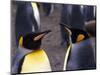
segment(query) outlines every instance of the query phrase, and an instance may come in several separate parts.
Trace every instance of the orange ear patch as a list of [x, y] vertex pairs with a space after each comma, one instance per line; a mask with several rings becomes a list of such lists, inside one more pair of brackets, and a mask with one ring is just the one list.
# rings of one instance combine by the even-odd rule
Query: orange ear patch
[[77, 38], [76, 42], [78, 42], [82, 41], [85, 37], [83, 34], [79, 34]]

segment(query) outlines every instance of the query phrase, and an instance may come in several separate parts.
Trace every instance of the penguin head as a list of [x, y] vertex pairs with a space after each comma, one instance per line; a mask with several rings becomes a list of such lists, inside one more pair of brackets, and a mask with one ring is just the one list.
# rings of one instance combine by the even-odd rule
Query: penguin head
[[[67, 33], [70, 33], [67, 35], [70, 36], [71, 35], [71, 37], [72, 43], [76, 43], [80, 42], [89, 38], [88, 33], [84, 30], [80, 29], [72, 28], [67, 25], [61, 23], [60, 25], [64, 27]], [[69, 31], [70, 31], [71, 32], [69, 32]], [[70, 35], [69, 35], [69, 34], [70, 34]]]
[[19, 40], [19, 46], [21, 46], [28, 49], [33, 50], [39, 49], [41, 45], [41, 41], [44, 36], [50, 32], [52, 31], [48, 30], [47, 31], [34, 33], [34, 32], [26, 34], [25, 36], [21, 36]]

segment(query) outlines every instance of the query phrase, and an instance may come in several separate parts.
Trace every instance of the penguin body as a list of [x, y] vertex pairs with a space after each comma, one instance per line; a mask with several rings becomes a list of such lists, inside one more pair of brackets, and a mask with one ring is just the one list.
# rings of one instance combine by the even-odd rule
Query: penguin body
[[91, 47], [91, 42], [90, 41], [92, 40], [89, 39], [87, 39], [85, 40], [75, 44], [72, 44], [71, 54], [70, 54], [68, 62], [66, 69], [67, 70], [84, 70], [91, 69], [95, 69], [96, 66], [95, 61], [93, 50], [92, 45]]
[[[68, 46], [65, 57], [64, 66], [63, 70], [80, 70], [91, 69], [95, 69], [96, 67], [96, 65], [94, 55], [92, 46], [90, 40], [89, 35], [84, 30], [74, 29], [71, 28], [64, 25], [61, 25], [65, 27], [67, 33], [68, 33], [68, 30], [72, 33], [70, 34], [71, 35], [67, 34], [68, 35], [70, 40], [66, 43], [68, 43], [68, 45], [67, 48]], [[66, 56], [67, 54], [67, 58]]]
[[18, 73], [29, 73], [40, 72], [51, 71], [51, 68], [48, 56], [47, 55], [44, 50], [40, 48], [41, 44], [41, 41], [44, 36], [51, 31], [43, 31], [45, 32], [31, 33], [30, 33], [26, 35], [25, 36], [20, 38], [19, 43], [20, 46], [31, 51], [30, 53], [24, 55], [22, 59], [20, 60], [18, 69]]

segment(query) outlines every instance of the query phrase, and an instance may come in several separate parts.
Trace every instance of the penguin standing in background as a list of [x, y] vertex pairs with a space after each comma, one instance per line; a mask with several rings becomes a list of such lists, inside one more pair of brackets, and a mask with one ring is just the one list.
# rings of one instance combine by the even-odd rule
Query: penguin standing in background
[[[84, 21], [84, 16], [81, 10], [82, 10], [80, 5], [63, 5], [62, 8], [61, 19], [61, 23], [63, 23], [67, 25], [68, 26], [72, 27], [73, 28], [82, 29], [84, 27], [85, 19]], [[67, 36], [65, 28], [62, 26], [60, 27], [61, 29], [62, 41], [61, 46], [64, 42], [66, 45], [67, 37], [69, 36]]]
[[95, 60], [96, 62], [96, 6], [84, 6], [84, 9], [83, 7], [84, 13], [83, 11], [85, 20], [85, 26], [86, 30], [89, 34], [91, 37], [91, 43], [93, 48]]
[[84, 6], [83, 8], [83, 12], [85, 20], [86, 21], [88, 22], [89, 21], [97, 19], [96, 18], [96, 10], [95, 6]]
[[90, 36], [95, 37], [96, 37], [96, 21], [95, 20], [91, 20], [91, 21], [86, 22], [85, 27], [86, 31], [88, 32]]
[[85, 22], [85, 27], [87, 31], [92, 37], [96, 37], [96, 6], [85, 6], [83, 7], [83, 11]]
[[96, 65], [94, 57], [93, 49], [90, 41], [89, 36], [85, 30], [78, 29], [74, 29], [63, 24], [60, 26], [64, 26], [66, 30], [67, 35], [68, 35], [70, 40], [67, 41], [67, 46], [68, 44], [67, 49], [67, 51], [65, 57], [63, 70], [80, 70], [91, 69], [95, 69], [96, 67]]
[[18, 72], [16, 73], [27, 73], [40, 72], [51, 71], [51, 68], [49, 60], [47, 55], [44, 50], [40, 48], [42, 39], [44, 36], [50, 32], [50, 30], [47, 31], [35, 33], [29, 33], [26, 35], [22, 37], [21, 35], [19, 42], [19, 46], [23, 47], [24, 51], [26, 49], [31, 51], [31, 52], [23, 56], [23, 57], [20, 61], [18, 67]]
[[[81, 10], [82, 10], [81, 6], [79, 5], [72, 5], [71, 16], [69, 26], [70, 24], [72, 28], [80, 29], [84, 28], [85, 21], [84, 16]], [[67, 25], [68, 25], [68, 24], [67, 23]]]
[[31, 2], [24, 2], [16, 1], [17, 7], [16, 18], [15, 23], [16, 21], [15, 25], [15, 29], [16, 43], [18, 48], [18, 44], [19, 36], [23, 35], [21, 36], [23, 36], [28, 33], [32, 32], [36, 32], [40, 30], [40, 17], [38, 8], [37, 3]]
[[54, 9], [54, 5], [50, 3], [42, 3], [42, 5], [44, 13], [45, 16], [49, 16], [53, 13]]
[[86, 21], [85, 27], [86, 31], [87, 31], [91, 38], [91, 43], [93, 48], [95, 61], [96, 61], [96, 20], [92, 20], [87, 22]]

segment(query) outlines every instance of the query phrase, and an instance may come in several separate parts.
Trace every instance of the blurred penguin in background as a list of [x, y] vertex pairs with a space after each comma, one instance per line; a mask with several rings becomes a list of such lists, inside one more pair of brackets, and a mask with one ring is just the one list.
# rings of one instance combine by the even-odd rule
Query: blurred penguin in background
[[85, 21], [89, 21], [97, 19], [96, 18], [96, 7], [94, 6], [84, 6], [83, 8], [83, 12], [85, 17]]
[[84, 6], [83, 11], [84, 11], [83, 14], [84, 12], [85, 24], [85, 28], [88, 33], [91, 37], [91, 43], [93, 48], [95, 60], [96, 62], [96, 6]]
[[[73, 5], [68, 5], [62, 4], [61, 17], [60, 22], [66, 24], [66, 25], [70, 25], [71, 12], [72, 6]], [[61, 33], [62, 38], [61, 45], [66, 45], [66, 41], [68, 36], [65, 35], [68, 35], [64, 32], [66, 31], [64, 27], [60, 25]]]
[[85, 24], [84, 15], [82, 14], [81, 7], [80, 5], [72, 5], [72, 10], [71, 15], [70, 24], [72, 28], [82, 29], [83, 30]]
[[83, 11], [84, 11], [83, 14], [84, 12], [85, 24], [86, 30], [91, 34], [89, 35], [96, 37], [96, 7], [94, 6], [84, 6]]
[[15, 23], [16, 21], [15, 26], [16, 40], [17, 45], [18, 47], [18, 42], [19, 36], [23, 35], [21, 36], [23, 36], [28, 33], [31, 32], [35, 32], [39, 31], [40, 27], [40, 19], [39, 12], [38, 8], [37, 3], [31, 2], [16, 2], [18, 7], [17, 8], [16, 19]]
[[[61, 21], [60, 22], [64, 24], [73, 28], [82, 29], [83, 29], [85, 23], [83, 14], [82, 14], [81, 10], [81, 6], [79, 5], [62, 5], [61, 19]], [[67, 37], [65, 31], [66, 31], [64, 27], [62, 26], [61, 25], [61, 29], [62, 41], [61, 45], [62, 44], [63, 45], [64, 41], [66, 45]]]
[[52, 13], [54, 9], [54, 5], [51, 3], [42, 3], [42, 5], [45, 17], [46, 16], [50, 16]]

